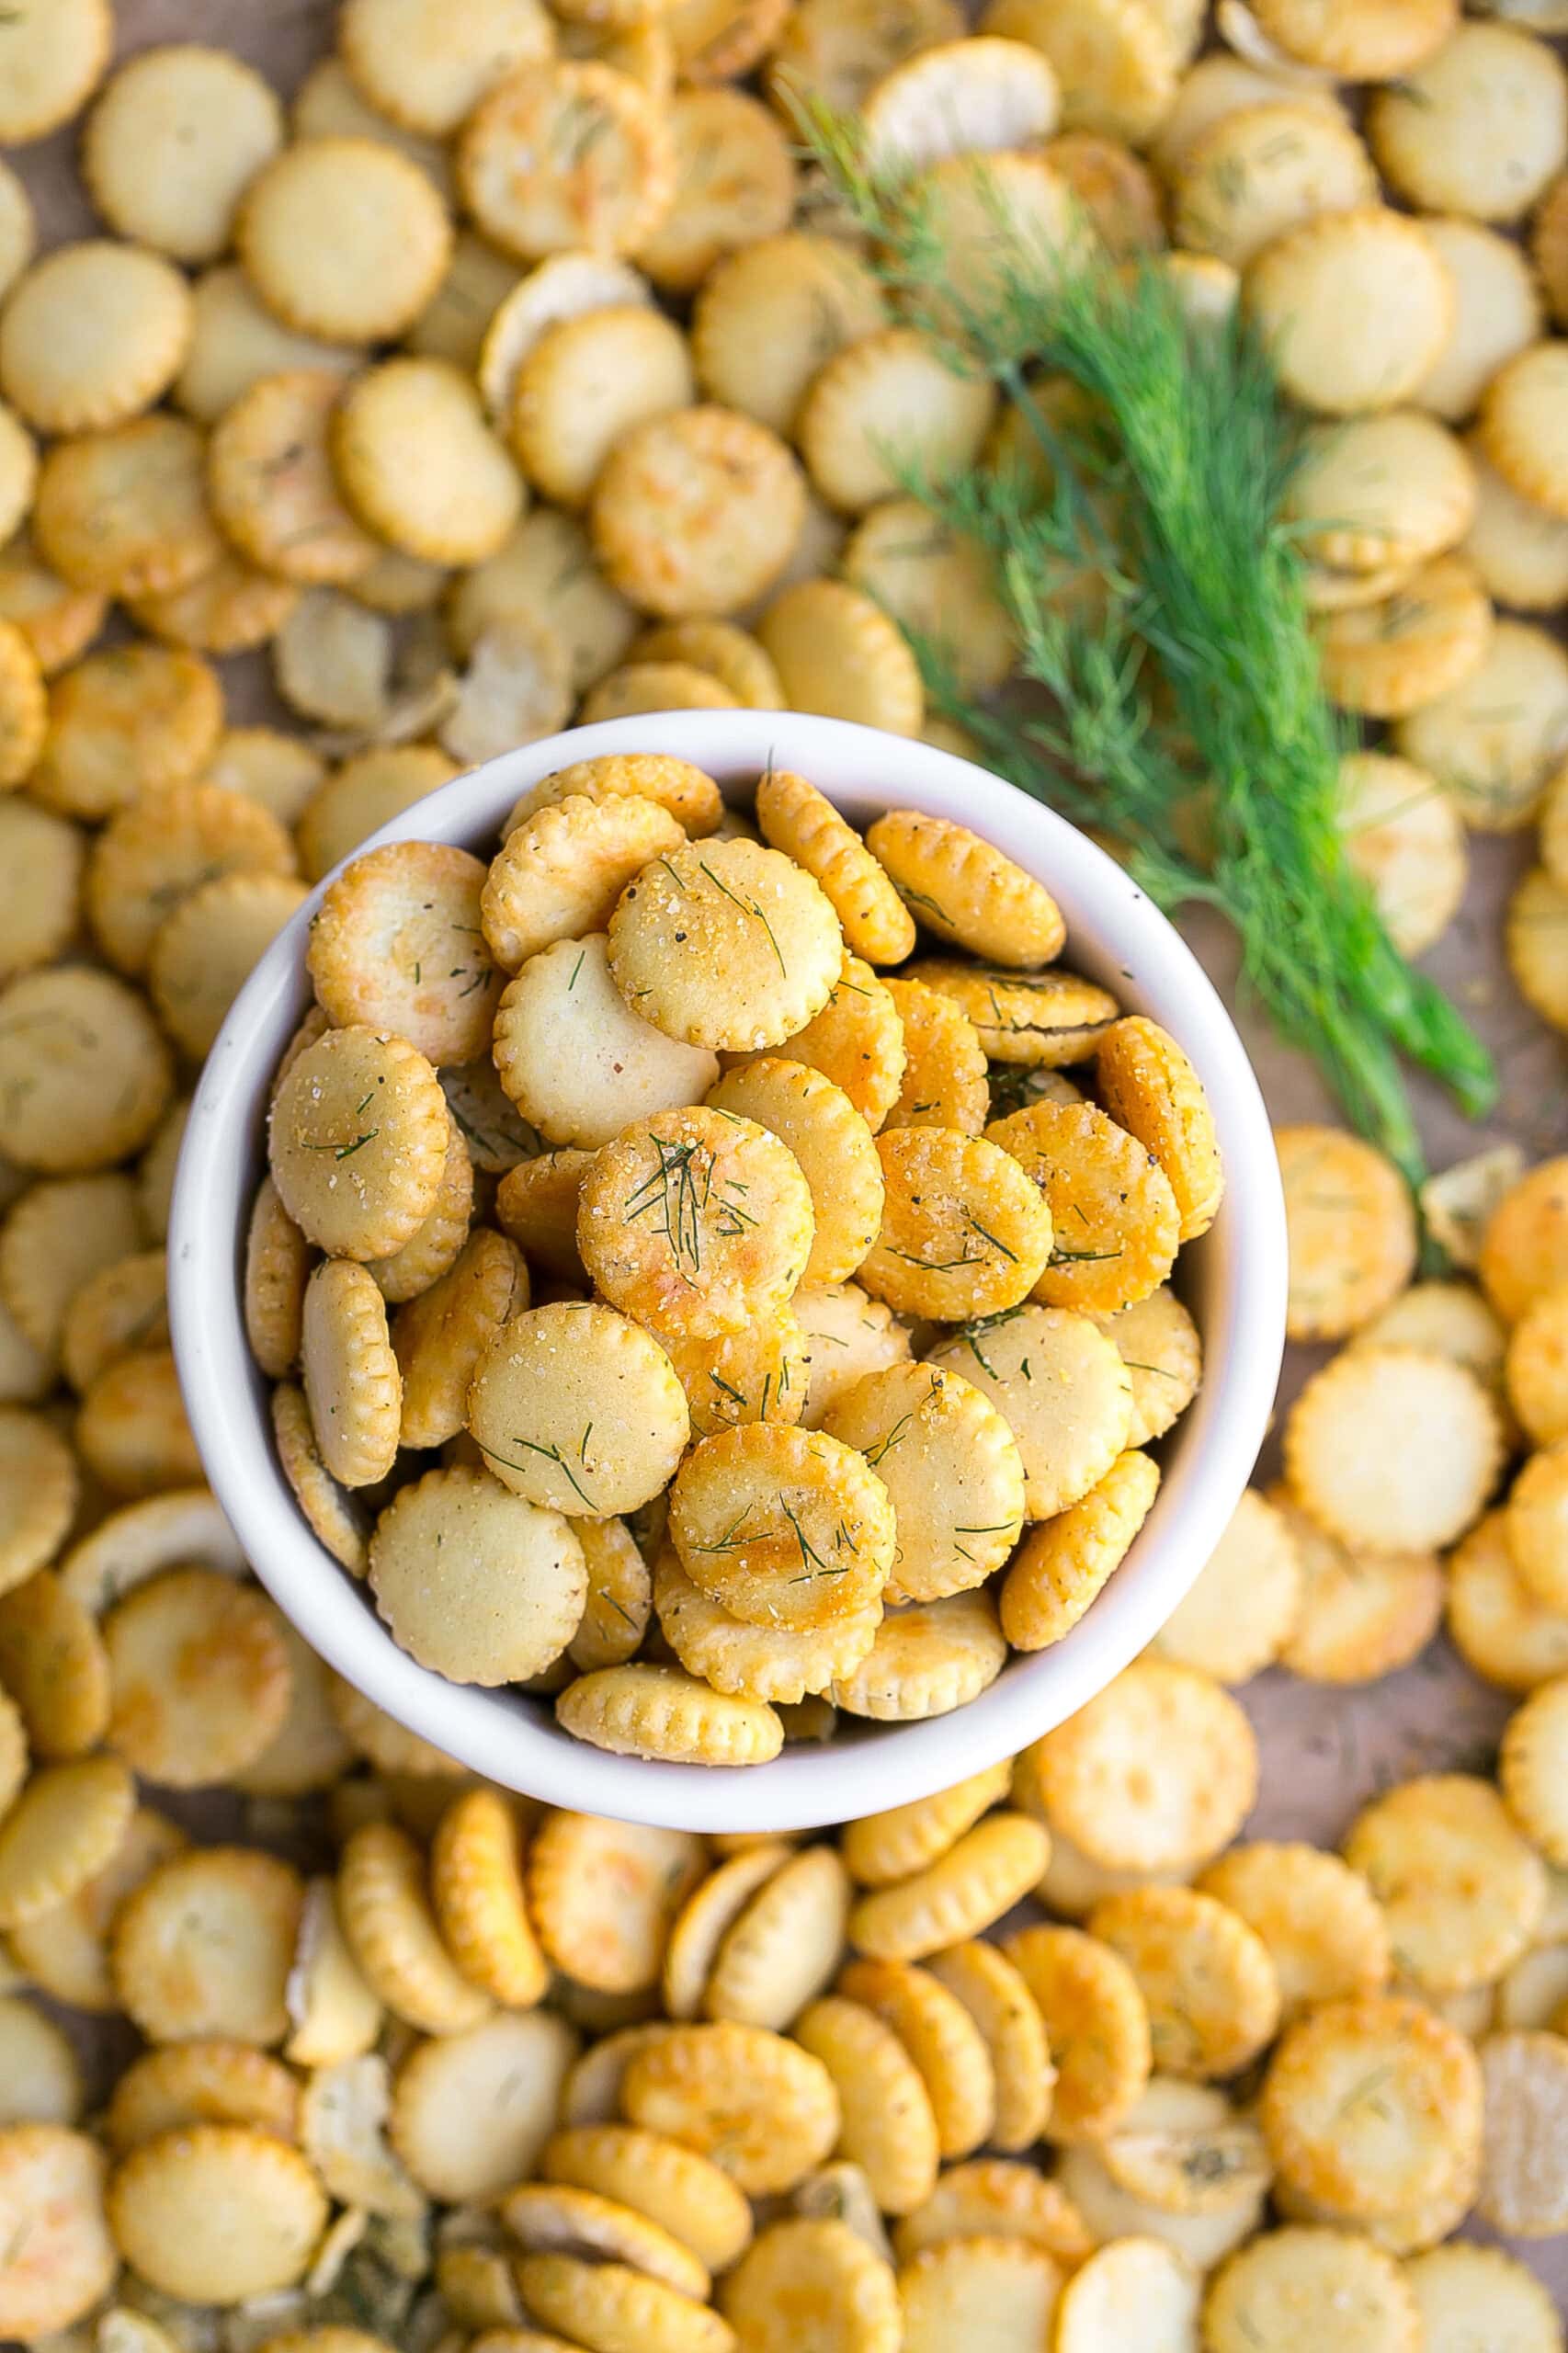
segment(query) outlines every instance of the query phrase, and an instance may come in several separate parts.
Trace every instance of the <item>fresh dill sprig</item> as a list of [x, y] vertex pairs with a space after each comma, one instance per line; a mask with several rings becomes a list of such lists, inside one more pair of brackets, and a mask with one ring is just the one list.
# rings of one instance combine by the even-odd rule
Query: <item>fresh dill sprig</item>
[[[1339, 817], [1338, 762], [1354, 739], [1324, 694], [1300, 554], [1281, 506], [1301, 450], [1301, 425], [1283, 402], [1267, 349], [1243, 315], [1195, 324], [1158, 267], [1115, 267], [1084, 218], [1068, 251], [1033, 245], [996, 210], [983, 268], [958, 286], [918, 178], [869, 168], [855, 123], [807, 100], [797, 109], [805, 134], [849, 215], [865, 233], [902, 315], [934, 339], [957, 371], [988, 375], [1011, 407], [1029, 458], [939, 478], [889, 453], [907, 488], [940, 523], [988, 551], [1024, 679], [1045, 694], [988, 705], [965, 689], [941, 643], [909, 631], [933, 707], [973, 734], [989, 764], [1022, 789], [1111, 838], [1136, 881], [1167, 912], [1198, 904], [1221, 912], [1239, 936], [1244, 983], [1285, 1039], [1315, 1058], [1350, 1118], [1418, 1182], [1425, 1165], [1401, 1061], [1430, 1070], [1472, 1118], [1492, 1108], [1497, 1080], [1486, 1051], [1449, 1001], [1400, 955], [1347, 856]], [[1078, 405], [1039, 396], [1041, 376], [1076, 387]]]

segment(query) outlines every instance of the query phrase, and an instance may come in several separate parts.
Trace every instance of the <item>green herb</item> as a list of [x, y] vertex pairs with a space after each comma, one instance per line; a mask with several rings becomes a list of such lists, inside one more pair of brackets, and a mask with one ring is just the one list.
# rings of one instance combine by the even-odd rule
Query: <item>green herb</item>
[[746, 914], [762, 924], [782, 976], [788, 977], [785, 960], [769, 921], [760, 905], [754, 900], [740, 894], [723, 881], [706, 861], [700, 861], [700, 870], [721, 893]]
[[[993, 380], [1043, 461], [1050, 487], [1022, 466], [937, 476], [901, 462], [899, 477], [930, 514], [989, 554], [1024, 681], [1046, 693], [992, 707], [964, 690], [940, 642], [912, 632], [933, 708], [971, 732], [988, 763], [1023, 790], [1116, 838], [1134, 879], [1165, 912], [1199, 904], [1220, 911], [1238, 933], [1244, 985], [1289, 1042], [1315, 1058], [1351, 1119], [1419, 1182], [1425, 1168], [1401, 1060], [1435, 1073], [1471, 1117], [1492, 1108], [1497, 1083], [1488, 1054], [1454, 1006], [1400, 955], [1348, 858], [1338, 821], [1338, 762], [1354, 739], [1324, 696], [1300, 553], [1281, 504], [1302, 454], [1302, 426], [1283, 403], [1270, 358], [1244, 314], [1195, 328], [1156, 266], [1118, 270], [1085, 229], [1071, 257], [1033, 248], [997, 216], [998, 234], [979, 287], [956, 287], [917, 181], [869, 169], [854, 122], [805, 100], [801, 122], [848, 213], [868, 235], [903, 316], [937, 341], [955, 370]], [[1091, 424], [1072, 424], [1030, 389], [1038, 371], [1070, 381], [1085, 396]], [[1209, 847], [1195, 848], [1193, 813], [1201, 807]]]

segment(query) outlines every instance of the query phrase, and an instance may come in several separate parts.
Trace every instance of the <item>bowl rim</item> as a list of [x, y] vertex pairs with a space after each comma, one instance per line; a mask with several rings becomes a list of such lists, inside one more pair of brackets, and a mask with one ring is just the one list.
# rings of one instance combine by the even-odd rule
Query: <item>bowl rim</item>
[[510, 1691], [452, 1684], [401, 1651], [373, 1610], [369, 1593], [335, 1563], [305, 1523], [274, 1455], [267, 1384], [248, 1356], [241, 1302], [243, 1258], [270, 1073], [309, 998], [302, 949], [326, 877], [268, 948], [233, 1003], [194, 1091], [174, 1186], [168, 1242], [171, 1331], [187, 1409], [209, 1482], [256, 1575], [312, 1649], [385, 1711], [474, 1772], [562, 1807], [662, 1826], [710, 1831], [806, 1830], [919, 1799], [1011, 1756], [1090, 1699], [1158, 1633], [1213, 1551], [1250, 1477], [1268, 1426], [1283, 1350], [1287, 1261], [1283, 1199], [1269, 1120], [1256, 1077], [1220, 994], [1176, 930], [1116, 861], [1057, 813], [965, 758], [925, 743], [815, 715], [742, 710], [637, 715], [559, 733], [498, 756], [415, 802], [349, 854], [403, 839], [486, 840], [524, 787], [572, 761], [655, 749], [689, 760], [729, 785], [784, 764], [811, 778], [832, 800], [859, 804], [858, 822], [892, 804], [958, 817], [1044, 880], [1064, 908], [1072, 962], [1162, 1021], [1189, 1054], [1210, 1097], [1225, 1167], [1226, 1199], [1202, 1251], [1204, 1381], [1185, 1416], [1155, 1506], [1124, 1567], [1070, 1634], [1046, 1652], [1013, 1654], [999, 1677], [964, 1708], [917, 1722], [867, 1725], [822, 1744], [791, 1745], [766, 1767], [716, 1768], [642, 1760], [579, 1743]]

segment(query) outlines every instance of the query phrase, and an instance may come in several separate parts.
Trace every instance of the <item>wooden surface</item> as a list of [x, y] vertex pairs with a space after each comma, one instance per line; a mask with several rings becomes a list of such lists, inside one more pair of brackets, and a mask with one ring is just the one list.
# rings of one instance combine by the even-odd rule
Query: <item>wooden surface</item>
[[[1475, 1680], [1440, 1639], [1412, 1667], [1365, 1688], [1335, 1691], [1270, 1671], [1240, 1694], [1258, 1730], [1263, 1754], [1262, 1787], [1247, 1835], [1334, 1844], [1369, 1794], [1413, 1773], [1449, 1768], [1486, 1769], [1510, 1703]], [[1519, 1000], [1503, 963], [1498, 916], [1507, 890], [1530, 856], [1533, 835], [1507, 839], [1474, 837], [1471, 884], [1460, 915], [1426, 963], [1481, 1029], [1498, 1056], [1504, 1082], [1499, 1113], [1483, 1131], [1470, 1126], [1427, 1086], [1418, 1090], [1432, 1164], [1438, 1167], [1503, 1136], [1513, 1137], [1532, 1158], [1568, 1148], [1568, 1043], [1548, 1032]], [[121, 55], [172, 38], [199, 39], [229, 48], [260, 66], [286, 95], [331, 40], [332, 0], [117, 0]], [[68, 132], [12, 157], [32, 188], [47, 243], [89, 232], [95, 225], [74, 167], [75, 136]], [[1243, 1004], [1238, 1012], [1277, 1120], [1334, 1116], [1312, 1070], [1276, 1044]], [[250, 656], [223, 665], [232, 720], [277, 716], [263, 662]], [[1234, 959], [1224, 933], [1198, 925], [1189, 935], [1230, 998], [1234, 995]], [[1549, 2279], [1562, 2307], [1568, 2312], [1568, 2240], [1519, 2250]], [[1319, 1351], [1292, 1350], [1281, 1395], [1286, 1399], [1321, 1358]], [[215, 1823], [210, 1799], [173, 1807], [188, 1821]], [[233, 1827], [232, 1809], [221, 1804], [223, 1829]]]

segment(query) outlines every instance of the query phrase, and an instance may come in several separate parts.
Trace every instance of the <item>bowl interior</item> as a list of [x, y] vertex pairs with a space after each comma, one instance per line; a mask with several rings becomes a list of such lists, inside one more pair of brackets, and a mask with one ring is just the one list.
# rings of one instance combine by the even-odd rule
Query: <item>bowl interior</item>
[[1203, 1336], [1206, 1378], [1195, 1402], [1159, 1449], [1165, 1476], [1155, 1506], [1128, 1559], [1077, 1628], [1050, 1651], [1014, 1657], [986, 1694], [953, 1714], [903, 1727], [845, 1719], [831, 1743], [790, 1748], [766, 1768], [709, 1769], [616, 1757], [576, 1742], [555, 1726], [548, 1702], [447, 1682], [401, 1652], [375, 1614], [370, 1597], [334, 1563], [301, 1517], [273, 1452], [266, 1383], [248, 1356], [240, 1299], [244, 1235], [265, 1158], [264, 1120], [274, 1065], [310, 997], [302, 954], [315, 894], [272, 945], [238, 998], [199, 1079], [181, 1154], [169, 1239], [172, 1324], [186, 1402], [211, 1484], [257, 1574], [313, 1648], [386, 1711], [477, 1771], [530, 1794], [575, 1809], [697, 1829], [807, 1828], [914, 1800], [1009, 1755], [1083, 1705], [1158, 1631], [1212, 1551], [1250, 1474], [1267, 1424], [1282, 1349], [1286, 1259], [1282, 1201], [1267, 1117], [1250, 1065], [1220, 997], [1176, 933], [1115, 863], [1052, 813], [972, 765], [935, 748], [829, 720], [768, 711], [697, 711], [612, 722], [526, 746], [439, 789], [373, 838], [445, 840], [488, 855], [502, 819], [523, 787], [573, 759], [655, 748], [696, 762], [739, 800], [768, 764], [806, 774], [858, 826], [897, 805], [967, 823], [1048, 885], [1068, 922], [1067, 961], [1170, 1029], [1193, 1060], [1213, 1107], [1227, 1177], [1225, 1202], [1209, 1235], [1182, 1252], [1181, 1287]]

